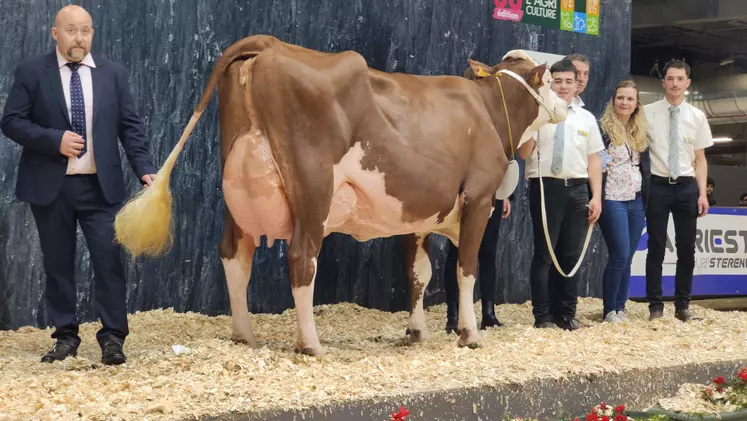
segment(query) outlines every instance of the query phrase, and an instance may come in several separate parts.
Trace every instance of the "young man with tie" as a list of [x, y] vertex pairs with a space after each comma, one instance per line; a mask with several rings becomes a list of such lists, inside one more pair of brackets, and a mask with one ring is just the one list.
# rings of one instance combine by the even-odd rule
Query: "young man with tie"
[[707, 214], [709, 206], [706, 188], [707, 168], [705, 149], [713, 144], [711, 131], [705, 113], [686, 102], [685, 93], [691, 82], [690, 78], [691, 72], [689, 65], [679, 60], [673, 60], [665, 64], [663, 86], [666, 92], [666, 98], [643, 107], [650, 130], [650, 150], [652, 179], [646, 213], [648, 238], [648, 252], [646, 262], [646, 289], [651, 320], [663, 317], [662, 266], [666, 249], [669, 214], [673, 217], [677, 255], [675, 279], [675, 317], [683, 321], [691, 320], [693, 316], [689, 309], [693, 273], [697, 219]]
[[530, 183], [529, 189], [530, 207], [534, 237], [534, 252], [530, 274], [530, 281], [535, 328], [560, 327], [567, 330], [575, 330], [582, 327], [575, 317], [577, 304], [578, 274], [568, 278], [560, 274], [553, 264], [544, 233], [541, 209], [541, 197], [539, 177], [541, 171], [546, 203], [547, 227], [554, 252], [563, 271], [568, 274], [582, 257], [582, 252], [588, 226], [598, 220], [601, 210], [601, 187], [602, 177], [600, 152], [604, 147], [596, 119], [592, 114], [573, 101], [577, 88], [577, 71], [570, 59], [564, 59], [554, 63], [550, 70], [552, 77], [552, 90], [569, 105], [568, 117], [561, 124], [547, 124], [540, 129], [537, 134], [519, 149], [519, 156], [526, 160], [525, 171]]
[[17, 66], [0, 126], [6, 136], [23, 147], [18, 173], [16, 192], [18, 199], [30, 203], [40, 240], [46, 277], [46, 307], [49, 319], [55, 328], [52, 338], [57, 340], [54, 347], [42, 357], [42, 362], [52, 362], [76, 355], [81, 339], [78, 335], [79, 325], [76, 315], [76, 284], [75, 280], [76, 222], [80, 225], [89, 247], [95, 278], [95, 303], [103, 326], [96, 334], [102, 353], [102, 362], [109, 365], [125, 363], [123, 346], [128, 331], [124, 269], [120, 247], [114, 240], [113, 220], [126, 196], [117, 139], [121, 142], [131, 166], [143, 184], [151, 185], [156, 172], [143, 126], [138, 116], [130, 93], [127, 72], [122, 66], [89, 53], [94, 32], [91, 16], [81, 7], [69, 4], [58, 12], [51, 33], [56, 42], [55, 52], [27, 60]]

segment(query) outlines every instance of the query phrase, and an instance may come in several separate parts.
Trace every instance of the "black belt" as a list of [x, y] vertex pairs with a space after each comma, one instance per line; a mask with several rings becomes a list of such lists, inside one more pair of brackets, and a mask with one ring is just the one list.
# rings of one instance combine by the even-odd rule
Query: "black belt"
[[[581, 185], [588, 183], [588, 178], [568, 178], [566, 179], [550, 177], [542, 177], [543, 184], [558, 185], [562, 185], [566, 187]], [[540, 181], [535, 177], [530, 179], [533, 182], [537, 183]]]
[[681, 176], [676, 179], [672, 179], [671, 177], [664, 177], [651, 174], [652, 182], [655, 182], [659, 184], [672, 185], [684, 185], [696, 182], [695, 181], [695, 177], [691, 176]]

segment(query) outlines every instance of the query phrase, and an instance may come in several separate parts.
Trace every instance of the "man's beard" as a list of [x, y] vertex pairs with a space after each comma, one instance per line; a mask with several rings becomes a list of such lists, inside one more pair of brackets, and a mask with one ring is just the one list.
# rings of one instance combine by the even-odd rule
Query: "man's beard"
[[88, 52], [84, 47], [80, 46], [76, 46], [68, 49], [68, 54], [69, 56], [77, 61], [81, 61], [85, 57]]

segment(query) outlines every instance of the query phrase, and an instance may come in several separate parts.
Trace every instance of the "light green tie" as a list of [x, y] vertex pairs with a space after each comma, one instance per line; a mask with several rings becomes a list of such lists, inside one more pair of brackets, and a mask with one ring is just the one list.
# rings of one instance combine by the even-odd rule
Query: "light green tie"
[[561, 173], [563, 168], [563, 161], [565, 125], [565, 121], [564, 121], [557, 125], [556, 129], [554, 146], [552, 163], [551, 170], [553, 175], [557, 175]]
[[676, 179], [680, 176], [679, 159], [679, 147], [681, 140], [681, 135], [679, 129], [679, 116], [680, 108], [673, 106], [669, 106], [670, 116], [670, 129], [669, 150], [668, 161], [670, 178]]

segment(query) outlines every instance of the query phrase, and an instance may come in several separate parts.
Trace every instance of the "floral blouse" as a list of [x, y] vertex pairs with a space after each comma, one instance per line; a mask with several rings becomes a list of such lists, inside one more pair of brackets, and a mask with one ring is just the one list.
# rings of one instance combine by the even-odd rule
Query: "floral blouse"
[[619, 146], [615, 146], [610, 144], [604, 152], [607, 156], [604, 168], [607, 174], [605, 189], [605, 200], [626, 201], [634, 200], [637, 193], [641, 191], [642, 187], [642, 176], [639, 168], [640, 162], [640, 153], [630, 148], [626, 138], [626, 143]]

